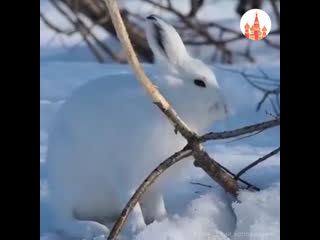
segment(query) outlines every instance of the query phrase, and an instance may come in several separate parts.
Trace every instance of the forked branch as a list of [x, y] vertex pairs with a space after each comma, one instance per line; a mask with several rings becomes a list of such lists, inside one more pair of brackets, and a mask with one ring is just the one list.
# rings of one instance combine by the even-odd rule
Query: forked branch
[[[228, 192], [235, 197], [237, 196], [239, 188], [237, 182], [228, 174], [209, 156], [200, 143], [198, 135], [188, 127], [186, 123], [181, 119], [169, 103], [152, 83], [145, 73], [135, 53], [131, 43], [125, 26], [120, 13], [116, 0], [104, 0], [106, 4], [118, 37], [127, 56], [129, 63], [133, 69], [138, 80], [150, 97], [155, 105], [163, 112], [173, 125], [174, 130], [180, 133], [188, 142], [188, 147], [192, 150], [192, 154], [195, 159], [195, 165], [202, 168], [205, 172]], [[115, 239], [122, 227], [128, 217], [120, 217], [116, 224], [111, 232], [109, 239]], [[137, 203], [133, 204], [133, 206]]]
[[[192, 155], [195, 160], [194, 165], [201, 168], [228, 193], [237, 198], [239, 186], [236, 180], [230, 174], [207, 153], [201, 143], [210, 139], [211, 138], [221, 138], [221, 135], [215, 135], [212, 133], [203, 137], [198, 136], [179, 116], [170, 104], [152, 83], [145, 73], [135, 53], [130, 40], [119, 10], [116, 0], [103, 0], [106, 4], [118, 37], [127, 56], [128, 63], [130, 64], [134, 71], [138, 81], [150, 97], [153, 102], [166, 116], [173, 126], [173, 130], [180, 134], [186, 139], [188, 143], [186, 147], [169, 158], [155, 169], [140, 186], [126, 206], [113, 228], [108, 238], [110, 240], [112, 240], [116, 238], [120, 232], [122, 227], [125, 223], [130, 212], [138, 202], [141, 197], [150, 185], [168, 168], [178, 161], [184, 158]], [[258, 131], [255, 129], [260, 128], [274, 126], [280, 123], [280, 119], [277, 119], [273, 122], [265, 123], [245, 130], [222, 134], [224, 138], [238, 135], [243, 132]]]

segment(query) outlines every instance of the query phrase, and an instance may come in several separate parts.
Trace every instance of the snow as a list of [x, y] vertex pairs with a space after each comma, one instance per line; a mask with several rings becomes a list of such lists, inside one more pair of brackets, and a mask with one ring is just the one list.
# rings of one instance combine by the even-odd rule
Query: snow
[[[160, 223], [156, 222], [147, 227], [136, 239], [172, 239], [176, 240], [183, 239], [189, 240], [198, 239], [202, 240], [207, 239], [246, 239], [277, 239], [279, 230], [280, 180], [280, 156], [275, 156], [259, 165], [244, 175], [245, 179], [261, 187], [264, 191], [257, 193], [241, 193], [241, 204], [234, 204], [217, 185], [200, 170], [192, 166], [184, 173], [184, 178], [168, 187], [165, 197], [168, 206], [169, 218]], [[56, 112], [65, 99], [74, 89], [87, 82], [103, 76], [132, 72], [128, 66], [114, 64], [78, 63], [47, 62], [40, 64], [40, 195], [40, 234], [46, 234], [52, 228], [52, 213], [47, 202], [50, 197], [46, 184], [46, 169], [45, 158], [48, 133]], [[256, 102], [261, 98], [260, 94], [236, 74], [226, 71], [224, 66], [213, 67], [224, 91], [234, 108], [234, 115], [226, 121], [219, 124], [213, 130], [226, 130], [265, 120], [269, 118], [264, 112], [255, 113]], [[247, 165], [270, 151], [279, 144], [279, 129], [275, 128], [257, 136], [232, 143], [225, 141], [213, 143], [209, 142], [206, 146], [210, 154], [221, 163], [236, 173]], [[278, 65], [265, 67], [273, 72], [277, 71]], [[152, 66], [144, 65], [147, 72], [152, 72]], [[191, 183], [199, 183], [213, 186], [209, 188]], [[267, 233], [260, 237], [258, 235], [262, 230]]]
[[278, 184], [275, 184], [267, 189], [258, 193], [242, 192], [239, 199], [243, 201], [241, 204], [234, 204], [234, 210], [237, 217], [237, 226], [234, 235], [238, 239], [280, 239], [280, 192]]
[[[191, 165], [186, 170], [181, 179], [167, 187], [165, 198], [169, 215], [167, 219], [150, 224], [146, 229], [137, 236], [129, 236], [129, 239], [142, 240], [209, 240], [213, 239], [222, 240], [234, 239], [249, 240], [273, 240], [280, 239], [280, 155], [276, 155], [244, 174], [243, 178], [261, 188], [261, 192], [254, 192], [242, 191], [239, 196], [240, 202], [232, 202], [230, 197], [200, 169], [195, 168]], [[77, 35], [70, 38], [59, 36], [54, 37], [53, 32], [40, 23], [40, 240], [59, 240], [60, 238], [52, 233], [53, 226], [53, 213], [48, 203], [50, 199], [50, 192], [46, 184], [47, 173], [46, 156], [48, 135], [56, 112], [73, 90], [85, 83], [106, 76], [133, 72], [129, 66], [116, 64], [109, 62], [105, 64], [97, 64], [85, 45]], [[218, 80], [232, 107], [232, 115], [226, 121], [220, 122], [211, 129], [215, 131], [229, 130], [271, 119], [264, 111], [273, 111], [268, 101], [260, 111], [256, 112], [256, 105], [263, 95], [260, 91], [253, 88], [237, 71], [246, 71], [246, 73], [261, 76], [260, 68], [272, 78], [280, 80], [280, 66], [278, 53], [268, 51], [257, 43], [253, 45], [253, 49], [258, 52], [259, 60], [256, 65], [244, 63], [240, 60], [234, 66], [227, 66], [216, 64], [210, 65], [215, 72]], [[228, 140], [206, 143], [205, 146], [211, 156], [235, 173], [254, 161], [273, 150], [280, 145], [280, 131], [278, 127], [252, 137], [232, 142]], [[213, 18], [234, 24], [230, 19], [236, 18], [233, 11], [233, 1], [212, 1], [211, 6], [200, 13], [203, 19]], [[67, 22], [58, 15], [46, 1], [40, 1], [40, 8], [47, 14], [50, 19], [55, 19], [66, 30], [69, 26]], [[131, 1], [121, 0], [120, 4], [127, 4], [132, 9], [137, 8], [146, 13], [151, 10], [145, 6], [138, 5]], [[100, 30], [96, 29], [100, 37], [118, 46], [115, 41]], [[205, 58], [208, 49], [202, 49], [196, 53]], [[152, 65], [143, 64], [148, 73], [153, 72]], [[185, 1], [178, 1], [179, 7], [185, 7]]]

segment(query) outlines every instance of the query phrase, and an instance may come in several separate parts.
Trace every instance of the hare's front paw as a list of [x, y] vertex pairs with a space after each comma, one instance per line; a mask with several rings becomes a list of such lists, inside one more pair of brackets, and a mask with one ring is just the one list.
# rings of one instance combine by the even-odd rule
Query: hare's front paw
[[105, 239], [108, 237], [109, 233], [109, 229], [103, 225], [99, 223], [95, 222], [87, 221], [89, 222], [85, 222], [81, 223], [83, 226], [85, 240], [96, 240]]
[[126, 226], [127, 231], [126, 232], [132, 235], [136, 235], [141, 232], [146, 228], [146, 225], [144, 221], [129, 221], [127, 224], [127, 228]]
[[102, 239], [105, 240], [108, 236], [110, 231], [107, 227], [97, 222], [91, 221], [74, 221], [67, 227], [66, 232], [66, 234], [73, 238], [77, 238], [77, 240], [98, 240]]
[[132, 211], [128, 218], [127, 222], [124, 227], [124, 232], [125, 232], [130, 235], [136, 235], [141, 232], [146, 228], [146, 226], [142, 212], [139, 204], [137, 204]]

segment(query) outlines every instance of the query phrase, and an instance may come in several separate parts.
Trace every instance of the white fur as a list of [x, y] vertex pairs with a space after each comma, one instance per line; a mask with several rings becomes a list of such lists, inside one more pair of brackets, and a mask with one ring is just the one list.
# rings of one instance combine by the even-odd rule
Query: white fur
[[[61, 108], [49, 138], [47, 161], [49, 174], [49, 184], [57, 217], [58, 230], [73, 237], [89, 239], [101, 234], [108, 235], [108, 228], [104, 225], [114, 221], [137, 187], [144, 179], [159, 163], [172, 154], [185, 146], [186, 142], [179, 134], [175, 134], [172, 126], [166, 118], [150, 100], [132, 74], [123, 74], [95, 80], [77, 89]], [[214, 75], [211, 70], [200, 61], [189, 56], [177, 32], [168, 24], [158, 18], [154, 20], [148, 20], [147, 35], [150, 46], [155, 54], [159, 75], [149, 76], [183, 119], [199, 134], [206, 132], [214, 121], [226, 117], [225, 104]], [[177, 176], [182, 169], [183, 163], [172, 168], [162, 176], [136, 207], [125, 228], [131, 232], [137, 232], [144, 228], [145, 224], [156, 220], [160, 220], [166, 216], [165, 206], [161, 192], [163, 186]], [[155, 23], [162, 25], [166, 52], [165, 56], [160, 52], [156, 42], [153, 38], [152, 31]], [[194, 79], [202, 79], [206, 82], [207, 88], [198, 87], [193, 83]]]

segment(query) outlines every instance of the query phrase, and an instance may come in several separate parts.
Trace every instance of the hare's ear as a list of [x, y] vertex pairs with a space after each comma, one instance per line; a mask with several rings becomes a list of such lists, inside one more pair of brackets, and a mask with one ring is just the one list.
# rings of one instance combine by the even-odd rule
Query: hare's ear
[[185, 60], [189, 56], [184, 45], [181, 38], [175, 29], [169, 24], [165, 22], [165, 21], [154, 15], [147, 16], [148, 23], [146, 32], [149, 45], [153, 52], [156, 61], [165, 61], [170, 63], [174, 65], [178, 65]]

